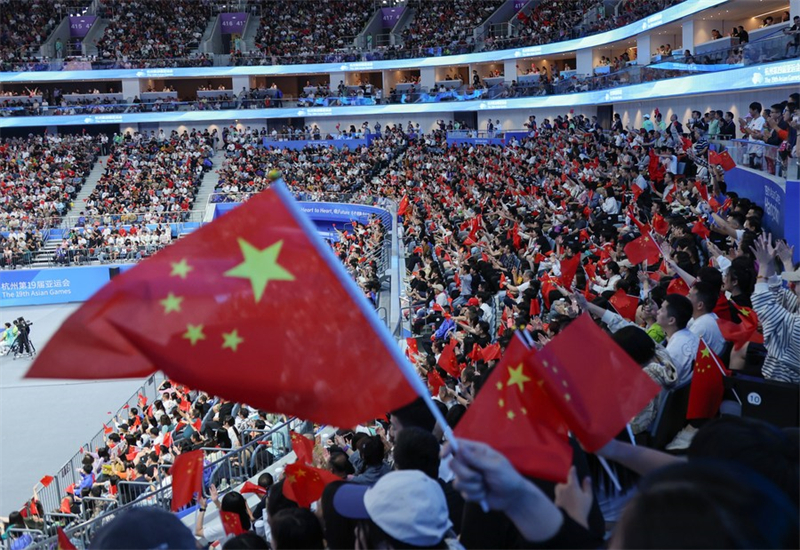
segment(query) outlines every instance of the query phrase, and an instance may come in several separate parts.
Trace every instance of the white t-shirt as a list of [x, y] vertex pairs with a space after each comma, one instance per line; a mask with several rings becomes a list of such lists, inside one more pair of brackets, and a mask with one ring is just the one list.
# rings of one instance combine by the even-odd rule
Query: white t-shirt
[[725, 340], [721, 333], [717, 323], [717, 315], [713, 313], [707, 313], [695, 319], [691, 319], [686, 327], [696, 335], [704, 340], [708, 346], [715, 354], [720, 355], [725, 347]]
[[692, 371], [699, 345], [699, 340], [698, 336], [688, 329], [682, 329], [674, 334], [668, 340], [666, 349], [672, 360], [677, 370], [678, 377], [677, 384], [681, 384], [690, 380], [692, 376]]

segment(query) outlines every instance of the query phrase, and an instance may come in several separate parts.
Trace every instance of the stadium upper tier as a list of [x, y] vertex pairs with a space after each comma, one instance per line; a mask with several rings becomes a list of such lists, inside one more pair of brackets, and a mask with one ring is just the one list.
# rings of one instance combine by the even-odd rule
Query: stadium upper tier
[[[696, 4], [698, 8], [717, 5], [725, 0], [702, 0], [694, 3], [677, 0], [621, 0], [613, 5], [597, 0], [477, 0], [410, 0], [389, 12], [372, 0], [313, 0], [241, 2], [239, 23], [230, 23], [227, 13], [234, 10], [206, 0], [105, 0], [80, 8], [54, 0], [3, 0], [0, 16], [0, 69], [4, 72], [129, 68], [189, 67], [231, 65], [281, 65], [369, 61], [447, 56], [548, 44], [583, 38], [621, 27], [650, 16], [680, 3]], [[216, 32], [220, 41], [209, 40]]]

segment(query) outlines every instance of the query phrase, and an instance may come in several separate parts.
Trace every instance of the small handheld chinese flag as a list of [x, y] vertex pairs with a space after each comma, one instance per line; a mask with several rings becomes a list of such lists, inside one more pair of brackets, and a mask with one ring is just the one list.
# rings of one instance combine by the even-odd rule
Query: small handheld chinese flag
[[458, 370], [457, 359], [454, 351], [458, 341], [453, 337], [448, 344], [444, 347], [437, 364], [446, 372], [450, 375], [457, 378], [460, 374]]
[[220, 511], [220, 518], [226, 535], [236, 536], [245, 532], [242, 525], [240, 516], [236, 512]]
[[694, 365], [693, 374], [690, 387], [689, 400], [686, 418], [690, 420], [695, 419], [706, 419], [715, 417], [722, 402], [724, 391], [723, 379], [730, 373], [721, 364], [714, 352], [701, 339]]
[[415, 356], [419, 354], [417, 338], [406, 338], [407, 347], [406, 352], [407, 356], [411, 357]]
[[[353, 426], [410, 403], [417, 396], [411, 385], [414, 372], [370, 304], [283, 185], [278, 183], [112, 280], [86, 302], [58, 330], [27, 373], [28, 377], [90, 379], [144, 377], [159, 369], [177, 383], [260, 408], [337, 426]], [[320, 318], [337, 319], [336, 326], [320, 332]], [[424, 392], [423, 384], [417, 384], [417, 391]]]
[[661, 257], [661, 253], [658, 247], [649, 234], [644, 234], [628, 243], [624, 248], [625, 255], [632, 264], [637, 265], [647, 261], [649, 265], [653, 265], [657, 263]]
[[631, 321], [635, 320], [636, 311], [638, 306], [639, 300], [636, 296], [630, 296], [621, 288], [616, 291], [614, 295], [609, 298], [609, 301], [621, 316]]
[[688, 296], [690, 290], [686, 282], [680, 277], [675, 277], [677, 278], [672, 279], [668, 285], [666, 293], [669, 294], [679, 294], [683, 296]]
[[756, 313], [753, 309], [742, 306], [738, 307], [740, 323], [735, 323], [731, 321], [720, 318], [716, 320], [724, 339], [734, 343], [734, 350], [740, 350], [746, 342], [751, 342], [763, 343], [763, 336], [757, 332], [758, 324], [758, 318]]
[[495, 344], [490, 344], [483, 348], [481, 352], [483, 360], [488, 363], [490, 361], [500, 359], [501, 355], [501, 347], [499, 343], [493, 343]]
[[40, 482], [43, 487], [47, 487], [54, 481], [54, 477], [49, 475], [45, 475], [40, 481]]
[[535, 377], [529, 364], [529, 358], [536, 352], [529, 349], [518, 334], [511, 341], [500, 362], [493, 370], [472, 404], [455, 428], [456, 437], [486, 442], [505, 455], [517, 470], [527, 475], [558, 482], [566, 480], [572, 459], [572, 449], [568, 442], [568, 427], [544, 390], [542, 381]]
[[291, 441], [292, 449], [295, 453], [297, 457], [297, 461], [302, 464], [311, 464], [313, 461], [314, 442], [302, 435], [296, 432], [291, 432]]
[[177, 511], [184, 506], [191, 503], [195, 493], [201, 493], [203, 489], [203, 451], [198, 450], [184, 453], [177, 456], [170, 470], [172, 477], [172, 490], [173, 494], [171, 506], [173, 512]]
[[76, 546], [74, 545], [66, 534], [62, 527], [58, 526], [57, 529], [57, 550], [77, 550]]
[[104, 434], [109, 434], [113, 432], [113, 428], [103, 423], [103, 428]]
[[298, 503], [298, 506], [308, 508], [314, 502], [321, 498], [324, 488], [330, 483], [336, 481], [341, 481], [341, 478], [326, 470], [313, 467], [295, 462], [286, 466], [285, 473], [285, 479], [283, 487], [283, 493], [285, 497]]
[[438, 396], [440, 388], [445, 385], [445, 381], [442, 378], [438, 371], [433, 367], [427, 374], [427, 379], [433, 396]]
[[266, 496], [268, 492], [267, 488], [261, 486], [253, 483], [249, 481], [246, 481], [240, 490], [240, 494], [254, 493], [260, 496]]
[[[531, 360], [534, 375], [543, 380], [545, 388], [572, 432], [587, 451], [593, 452], [601, 448], [619, 433], [659, 392], [660, 388], [625, 351], [621, 348], [590, 319], [587, 313], [578, 318], [539, 351]], [[592, 361], [586, 361], [587, 350], [591, 353]]]
[[398, 213], [397, 211], [398, 216], [404, 216], [408, 212], [409, 206], [409, 200], [407, 195], [404, 195], [401, 199], [398, 206]]

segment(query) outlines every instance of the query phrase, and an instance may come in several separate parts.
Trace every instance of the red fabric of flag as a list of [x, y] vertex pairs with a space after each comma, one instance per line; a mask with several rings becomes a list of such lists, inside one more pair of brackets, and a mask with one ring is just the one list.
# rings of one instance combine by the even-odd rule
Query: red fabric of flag
[[172, 499], [171, 508], [173, 512], [177, 511], [184, 506], [191, 502], [195, 493], [200, 493], [203, 489], [203, 451], [198, 450], [179, 454], [176, 458], [170, 470], [172, 477]]
[[695, 187], [698, 191], [704, 201], [708, 202], [709, 198], [708, 190], [705, 184], [701, 181], [697, 180], [695, 183]]
[[736, 167], [736, 162], [732, 158], [728, 151], [725, 151], [719, 155], [720, 159], [720, 164], [726, 172], [731, 170]]
[[575, 275], [580, 265], [581, 256], [578, 253], [569, 258], [563, 259], [560, 262], [560, 268], [561, 272], [560, 281], [561, 286], [567, 289], [571, 288]]
[[541, 315], [541, 305], [538, 298], [534, 297], [531, 301], [529, 311], [529, 315], [532, 317]]
[[141, 393], [139, 393], [138, 396], [138, 404], [140, 409], [144, 409], [147, 405], [148, 401], [147, 397]]
[[455, 353], [455, 348], [458, 342], [454, 337], [448, 344], [444, 346], [443, 350], [438, 359], [437, 364], [446, 372], [450, 375], [457, 378], [460, 374], [458, 370], [457, 361]]
[[490, 344], [483, 348], [481, 352], [483, 360], [487, 362], [494, 360], [500, 359], [501, 355], [501, 348], [499, 343], [493, 343], [495, 344]]
[[724, 392], [723, 379], [731, 373], [722, 367], [721, 363], [712, 350], [701, 340], [696, 357], [690, 388], [688, 408], [686, 416], [687, 420], [698, 419], [706, 419], [715, 417], [719, 410]]
[[657, 263], [661, 257], [661, 253], [657, 245], [648, 234], [644, 234], [625, 245], [624, 250], [626, 256], [632, 264], [637, 265], [646, 261], [651, 265]]
[[407, 347], [406, 352], [407, 356], [411, 357], [419, 354], [417, 338], [406, 338]]
[[267, 488], [262, 487], [247, 480], [239, 491], [240, 494], [245, 494], [252, 493], [257, 494], [260, 496], [266, 496], [268, 492]]
[[54, 481], [54, 477], [49, 475], [47, 475], [42, 478], [41, 477], [40, 483], [43, 487], [47, 487]]
[[669, 223], [659, 214], [655, 214], [653, 217], [653, 230], [657, 233], [662, 236], [666, 236], [669, 230]]
[[220, 518], [226, 535], [231, 536], [236, 536], [245, 532], [241, 523], [241, 519], [237, 512], [220, 511]]
[[409, 200], [407, 195], [404, 195], [401, 199], [398, 206], [398, 216], [404, 216], [408, 212], [409, 206]]
[[291, 437], [292, 450], [294, 451], [297, 457], [297, 461], [303, 464], [311, 464], [313, 461], [314, 442], [308, 438], [296, 432], [292, 432], [290, 437]]
[[181, 411], [188, 412], [191, 408], [191, 403], [190, 401], [183, 398], [182, 397], [180, 403], [179, 407]]
[[613, 296], [608, 299], [611, 304], [622, 317], [631, 321], [635, 321], [635, 316], [639, 301], [638, 297], [628, 295], [623, 289], [618, 289]]
[[[180, 384], [264, 409], [338, 426], [353, 426], [411, 402], [416, 396], [401, 367], [402, 355], [366, 299], [283, 186], [279, 183], [112, 280], [71, 316], [42, 351], [26, 376], [88, 379], [144, 377], [158, 369]], [[320, 318], [337, 319], [335, 330], [319, 331]]]
[[66, 534], [62, 527], [58, 526], [57, 529], [57, 550], [77, 550], [76, 546], [74, 545]]
[[324, 488], [330, 483], [336, 481], [341, 481], [341, 478], [326, 470], [300, 464], [296, 462], [286, 466], [285, 473], [285, 479], [283, 487], [283, 493], [285, 497], [298, 503], [299, 506], [307, 508], [314, 502], [320, 499]]
[[750, 308], [739, 306], [738, 308], [740, 323], [735, 323], [729, 320], [718, 318], [717, 323], [724, 339], [734, 343], [734, 349], [739, 350], [748, 342], [763, 343], [763, 335], [757, 332], [758, 324], [758, 318], [756, 312]]
[[455, 428], [455, 436], [487, 443], [507, 457], [517, 470], [527, 475], [558, 482], [565, 480], [572, 461], [572, 449], [568, 442], [568, 428], [543, 387], [543, 383], [533, 374], [528, 358], [536, 352], [528, 349], [519, 336], [515, 336], [511, 341], [500, 362], [493, 370], [472, 404]]
[[680, 277], [675, 277], [668, 285], [666, 293], [669, 294], [679, 294], [683, 296], [688, 296], [690, 290], [686, 282]]
[[103, 423], [103, 428], [104, 434], [109, 434], [113, 432], [114, 430], [113, 428]]
[[438, 396], [440, 388], [445, 385], [445, 382], [439, 373], [434, 367], [427, 374], [427, 378], [430, 389], [433, 396]]
[[[545, 388], [571, 430], [586, 450], [592, 452], [601, 448], [619, 433], [659, 392], [660, 388], [625, 351], [621, 348], [590, 319], [587, 313], [574, 321], [547, 344], [530, 360], [535, 376], [544, 380]], [[593, 360], [587, 361], [588, 355]]]
[[693, 225], [691, 232], [696, 235], [698, 235], [701, 239], [705, 240], [710, 236], [711, 232], [709, 228], [703, 223], [702, 219], [698, 219]]

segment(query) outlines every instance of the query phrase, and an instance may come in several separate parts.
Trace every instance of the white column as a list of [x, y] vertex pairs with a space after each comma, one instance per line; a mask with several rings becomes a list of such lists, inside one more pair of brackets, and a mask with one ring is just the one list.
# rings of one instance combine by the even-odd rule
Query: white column
[[121, 82], [122, 86], [121, 90], [123, 97], [126, 101], [130, 99], [131, 101], [134, 97], [139, 96], [141, 90], [140, 85], [139, 79], [123, 79]]
[[331, 72], [329, 75], [330, 81], [329, 88], [334, 91], [338, 89], [340, 82], [347, 84], [346, 79], [346, 72]]
[[435, 68], [431, 67], [420, 68], [421, 86], [430, 89], [434, 87], [436, 81]]
[[518, 73], [517, 65], [519, 60], [515, 59], [504, 60], [504, 78], [506, 82], [510, 82], [517, 79]]
[[694, 55], [695, 37], [695, 25], [693, 20], [684, 20], [682, 27], [682, 37], [681, 52], [688, 50]]
[[651, 41], [651, 36], [649, 33], [639, 34], [636, 38], [637, 44], [637, 65], [642, 66], [649, 65], [651, 61], [651, 56], [653, 52]]
[[590, 48], [576, 51], [576, 70], [579, 75], [589, 75], [593, 74], [594, 62], [593, 50]]
[[234, 93], [238, 95], [242, 90], [242, 88], [249, 90], [251, 89], [250, 78], [249, 76], [232, 76], [232, 89]]
[[800, 16], [800, 0], [790, 0], [790, 16], [792, 20], [796, 16]]

